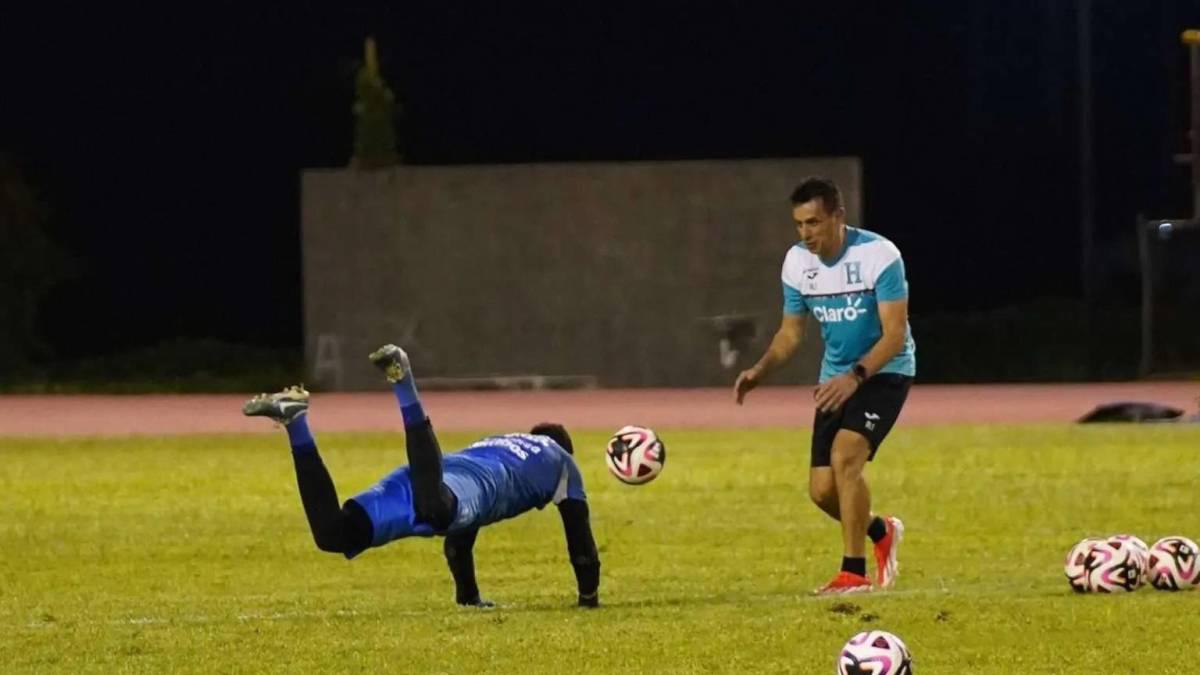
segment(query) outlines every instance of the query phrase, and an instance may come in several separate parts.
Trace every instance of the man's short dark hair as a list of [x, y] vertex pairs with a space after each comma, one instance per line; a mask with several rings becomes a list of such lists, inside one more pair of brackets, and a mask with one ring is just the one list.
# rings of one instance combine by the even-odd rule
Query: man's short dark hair
[[562, 424], [544, 422], [536, 425], [531, 429], [530, 433], [534, 435], [541, 435], [549, 437], [561, 447], [569, 454], [573, 455], [573, 444], [570, 436]]
[[831, 214], [843, 207], [841, 192], [835, 182], [825, 177], [809, 177], [802, 181], [794, 190], [791, 195], [791, 202], [794, 207], [816, 199], [820, 199], [826, 212]]

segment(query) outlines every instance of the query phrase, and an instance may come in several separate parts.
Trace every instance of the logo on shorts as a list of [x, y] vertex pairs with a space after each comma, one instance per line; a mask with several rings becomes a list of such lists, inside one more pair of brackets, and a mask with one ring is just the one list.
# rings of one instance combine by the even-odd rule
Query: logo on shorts
[[875, 430], [875, 421], [879, 421], [881, 415], [869, 412], [864, 412], [864, 416], [867, 420], [865, 424], [866, 429], [871, 430]]

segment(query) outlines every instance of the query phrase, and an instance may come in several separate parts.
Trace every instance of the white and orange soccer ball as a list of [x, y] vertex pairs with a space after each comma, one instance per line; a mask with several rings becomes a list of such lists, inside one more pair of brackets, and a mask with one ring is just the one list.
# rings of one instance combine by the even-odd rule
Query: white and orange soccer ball
[[666, 448], [654, 431], [648, 428], [630, 425], [623, 427], [610, 438], [605, 449], [606, 464], [610, 472], [621, 482], [632, 485], [641, 485], [654, 480], [662, 471], [666, 458]]
[[843, 647], [837, 662], [836, 675], [911, 675], [913, 671], [911, 654], [905, 644], [897, 635], [884, 631], [875, 630], [862, 632], [851, 638]]
[[1179, 590], [1191, 590], [1200, 585], [1200, 553], [1195, 542], [1185, 537], [1172, 536], [1159, 539], [1150, 547], [1148, 559], [1148, 571], [1149, 583], [1157, 589], [1174, 591]]

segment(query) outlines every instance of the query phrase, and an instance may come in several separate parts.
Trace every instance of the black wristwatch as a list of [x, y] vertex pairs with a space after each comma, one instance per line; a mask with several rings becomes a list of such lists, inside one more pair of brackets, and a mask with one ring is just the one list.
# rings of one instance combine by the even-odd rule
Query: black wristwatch
[[866, 368], [861, 363], [857, 363], [852, 367], [852, 372], [860, 385], [868, 379], [868, 374]]

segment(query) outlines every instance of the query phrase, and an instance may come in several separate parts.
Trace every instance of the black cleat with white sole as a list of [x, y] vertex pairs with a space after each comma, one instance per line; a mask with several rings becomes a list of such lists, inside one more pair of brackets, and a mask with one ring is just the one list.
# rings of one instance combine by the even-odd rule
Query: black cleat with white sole
[[409, 359], [404, 350], [394, 344], [388, 344], [381, 347], [369, 355], [369, 360], [384, 373], [387, 380], [391, 383], [396, 383], [408, 376], [411, 371]]
[[252, 417], [265, 417], [285, 426], [308, 412], [310, 393], [304, 389], [302, 385], [295, 385], [273, 394], [261, 394], [247, 401], [243, 406], [243, 414]]

